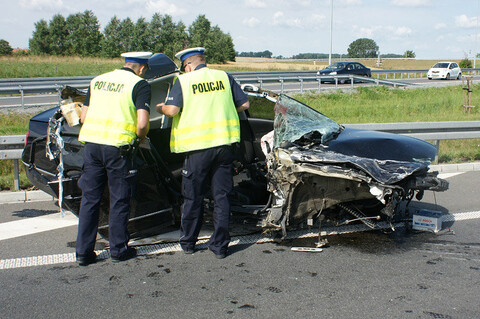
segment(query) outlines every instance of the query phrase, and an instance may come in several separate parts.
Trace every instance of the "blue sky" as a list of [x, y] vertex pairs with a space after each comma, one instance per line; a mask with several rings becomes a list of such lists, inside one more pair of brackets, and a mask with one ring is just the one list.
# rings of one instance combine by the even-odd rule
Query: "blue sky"
[[[113, 1], [91, 0], [0, 0], [2, 11], [2, 18], [0, 22], [0, 38], [8, 41], [13, 48], [26, 48], [34, 28], [34, 23], [42, 19], [49, 21], [58, 12], [66, 18], [69, 14], [92, 10], [99, 20], [102, 30], [114, 15], [122, 19], [129, 17], [134, 21], [140, 17], [144, 17], [149, 21], [155, 12], [172, 16], [175, 22], [181, 21], [188, 26], [200, 15], [204, 14], [210, 22], [232, 36], [236, 51], [259, 51], [270, 50], [274, 56], [281, 55], [287, 57], [300, 53], [314, 52], [328, 53], [330, 49], [331, 0], [167, 0], [117, 0]], [[479, 0], [333, 0], [333, 53], [346, 54], [349, 44], [355, 40], [364, 37], [372, 39], [378, 44], [381, 53], [395, 53], [402, 54], [407, 50], [413, 50], [418, 58], [429, 59], [461, 59], [465, 57], [473, 57], [474, 53], [480, 51], [478, 20], [480, 8]]]

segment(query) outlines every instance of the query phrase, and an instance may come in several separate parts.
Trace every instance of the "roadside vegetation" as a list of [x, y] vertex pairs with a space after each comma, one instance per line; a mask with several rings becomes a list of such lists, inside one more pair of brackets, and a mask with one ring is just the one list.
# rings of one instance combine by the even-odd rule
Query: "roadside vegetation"
[[[459, 85], [440, 88], [408, 89], [393, 89], [385, 87], [372, 87], [333, 93], [320, 93], [312, 92], [295, 95], [295, 98], [312, 107], [338, 122], [343, 124], [358, 123], [457, 121], [480, 120], [480, 104], [479, 85], [474, 85], [471, 104], [476, 106], [469, 115], [463, 111], [463, 90]], [[92, 76], [121, 67], [122, 59], [23, 56], [19, 57], [11, 56], [9, 57], [0, 57], [0, 78], [17, 78], [64, 76]], [[297, 62], [266, 59], [248, 58], [237, 58], [237, 62], [218, 65], [210, 64], [214, 68], [220, 68], [226, 71], [293, 70], [318, 70], [326, 66], [326, 62], [303, 61]], [[445, 163], [480, 161], [480, 140], [457, 140], [455, 141], [442, 141], [440, 145], [439, 162]], [[0, 135], [15, 135], [26, 134], [28, 127], [28, 121], [32, 115], [28, 109], [21, 112], [0, 112]], [[382, 63], [382, 68], [395, 69], [425, 69], [433, 65], [434, 61], [414, 60], [387, 60]], [[0, 160], [0, 190], [13, 189], [13, 161]], [[273, 118], [272, 104], [253, 100], [251, 110], [253, 116]], [[21, 181], [21, 188], [28, 188], [32, 186], [25, 176], [23, 165], [20, 163]], [[364, 64], [372, 68], [376, 61], [366, 60]]]

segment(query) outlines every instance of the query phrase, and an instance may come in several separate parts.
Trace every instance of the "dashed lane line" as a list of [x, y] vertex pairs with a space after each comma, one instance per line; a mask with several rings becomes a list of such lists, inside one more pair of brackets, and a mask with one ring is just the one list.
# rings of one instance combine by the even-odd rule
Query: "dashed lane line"
[[[39, 266], [43, 266], [70, 263], [75, 262], [75, 253], [65, 253], [62, 254], [6, 259], [0, 259], [0, 270]], [[138, 255], [149, 255], [162, 254], [172, 252], [180, 252], [181, 248], [179, 242], [172, 242], [168, 243], [162, 243], [150, 245], [137, 246]], [[243, 236], [233, 237], [230, 246], [250, 244], [258, 244], [262, 243], [273, 242], [273, 239], [262, 234], [254, 234]], [[360, 224], [358, 225], [349, 225], [338, 227], [330, 227], [322, 229], [322, 235], [344, 234], [369, 230], [366, 225]], [[475, 211], [444, 215], [443, 221], [457, 221], [475, 219], [480, 219], [480, 211]], [[318, 232], [313, 232], [310, 230], [301, 230], [288, 233], [287, 238], [306, 238], [318, 236]], [[96, 251], [99, 260], [110, 258], [110, 253], [108, 249], [104, 250]], [[197, 247], [201, 250], [207, 248], [208, 239], [203, 239], [198, 242]], [[390, 228], [390, 224], [384, 223], [379, 228]], [[396, 226], [401, 226], [404, 224], [399, 224]]]

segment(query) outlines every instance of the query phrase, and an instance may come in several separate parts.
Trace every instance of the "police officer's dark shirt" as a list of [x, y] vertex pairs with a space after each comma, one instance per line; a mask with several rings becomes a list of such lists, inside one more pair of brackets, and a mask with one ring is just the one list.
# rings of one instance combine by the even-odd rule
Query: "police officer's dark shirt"
[[[241, 88], [235, 80], [231, 75], [227, 73], [229, 81], [235, 106], [238, 107], [242, 105], [249, 100], [248, 98]], [[165, 104], [178, 106], [179, 107], [183, 107], [183, 96], [180, 81], [177, 80], [172, 87], [168, 96]], [[204, 64], [199, 64], [195, 70], [198, 70], [207, 66]]]

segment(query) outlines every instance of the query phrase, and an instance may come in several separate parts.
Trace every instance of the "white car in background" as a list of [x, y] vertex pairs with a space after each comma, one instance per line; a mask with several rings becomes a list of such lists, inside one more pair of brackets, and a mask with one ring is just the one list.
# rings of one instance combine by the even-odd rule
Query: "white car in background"
[[447, 79], [445, 80], [454, 79], [460, 79], [462, 74], [462, 73], [461, 69], [457, 63], [453, 62], [437, 62], [433, 67], [429, 69], [427, 73], [427, 77], [429, 80], [436, 79]]

